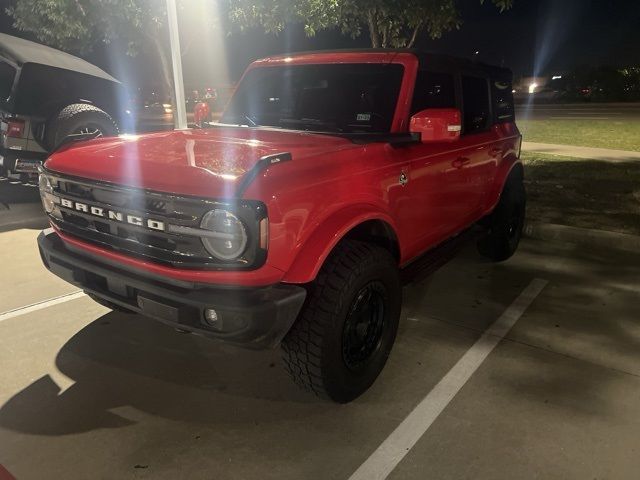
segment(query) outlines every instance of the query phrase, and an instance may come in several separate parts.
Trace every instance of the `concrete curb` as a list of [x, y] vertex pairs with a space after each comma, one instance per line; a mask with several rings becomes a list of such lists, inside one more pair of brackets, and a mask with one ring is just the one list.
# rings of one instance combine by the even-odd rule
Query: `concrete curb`
[[569, 157], [602, 161], [615, 163], [622, 162], [640, 162], [640, 152], [623, 150], [565, 145], [550, 144], [544, 143], [523, 141], [522, 146], [522, 151], [526, 152]]
[[532, 222], [528, 222], [524, 228], [524, 235], [530, 238], [542, 240], [554, 240], [588, 246], [595, 246], [615, 249], [639, 253], [640, 251], [640, 236], [613, 232], [580, 228], [562, 225]]

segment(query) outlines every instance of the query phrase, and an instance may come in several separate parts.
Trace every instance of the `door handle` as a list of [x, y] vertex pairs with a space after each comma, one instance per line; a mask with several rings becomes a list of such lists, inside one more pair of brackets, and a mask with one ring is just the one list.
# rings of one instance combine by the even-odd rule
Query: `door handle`
[[470, 163], [470, 159], [466, 157], [460, 157], [458, 158], [452, 162], [452, 166], [459, 169], [466, 165]]

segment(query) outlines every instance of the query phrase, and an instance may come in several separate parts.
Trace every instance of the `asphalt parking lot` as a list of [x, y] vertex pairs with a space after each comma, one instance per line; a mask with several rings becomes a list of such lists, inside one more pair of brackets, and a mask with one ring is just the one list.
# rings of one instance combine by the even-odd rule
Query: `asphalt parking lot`
[[7, 231], [19, 228], [44, 228], [47, 224], [46, 219], [43, 215], [42, 208], [39, 198], [39, 193], [36, 185], [24, 185], [17, 181], [10, 180], [0, 176], [0, 232]]
[[[484, 479], [545, 478], [636, 479], [640, 468], [640, 327], [639, 302], [640, 255], [525, 239], [516, 257], [497, 266], [483, 261], [471, 246], [431, 277], [405, 287], [400, 333], [386, 369], [371, 390], [352, 404], [340, 406], [320, 401], [295, 388], [282, 369], [278, 351], [254, 352], [223, 345], [195, 336], [181, 334], [152, 320], [106, 310], [50, 274], [42, 267], [35, 243], [38, 228], [21, 226], [0, 228], [0, 454], [0, 465], [17, 478], [232, 478], [323, 479], [376, 478], [376, 472], [389, 471], [392, 479], [455, 478]], [[409, 430], [396, 430], [409, 415]], [[494, 327], [504, 321], [514, 326], [509, 330]]]

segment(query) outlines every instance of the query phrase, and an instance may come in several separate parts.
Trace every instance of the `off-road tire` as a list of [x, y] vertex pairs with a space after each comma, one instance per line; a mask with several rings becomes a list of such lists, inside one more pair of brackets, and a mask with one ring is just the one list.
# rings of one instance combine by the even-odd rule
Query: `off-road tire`
[[115, 136], [119, 134], [119, 129], [116, 123], [110, 115], [96, 106], [88, 104], [77, 103], [69, 105], [64, 108], [54, 117], [48, 122], [45, 137], [45, 141], [48, 147], [52, 150], [58, 147], [64, 138], [71, 134], [78, 133], [82, 130], [86, 129], [90, 132], [98, 129], [104, 137], [111, 136]]
[[485, 225], [488, 229], [486, 235], [478, 241], [478, 249], [479, 253], [495, 262], [505, 261], [515, 253], [518, 247], [524, 225], [526, 206], [526, 194], [522, 179], [519, 175], [512, 175], [506, 183], [497, 206], [492, 213], [486, 220]]
[[[346, 403], [358, 397], [372, 385], [384, 367], [396, 337], [402, 301], [402, 292], [398, 268], [395, 260], [388, 251], [378, 246], [363, 242], [347, 240], [338, 244], [321, 269], [315, 281], [310, 285], [307, 300], [298, 319], [282, 343], [283, 356], [286, 368], [296, 384], [320, 397], [340, 403]], [[347, 364], [344, 338], [348, 318], [352, 318], [353, 309], [364, 290], [375, 287], [376, 305], [384, 305], [377, 318], [382, 318], [381, 327], [377, 327], [380, 337], [375, 343], [372, 353], [356, 366]]]

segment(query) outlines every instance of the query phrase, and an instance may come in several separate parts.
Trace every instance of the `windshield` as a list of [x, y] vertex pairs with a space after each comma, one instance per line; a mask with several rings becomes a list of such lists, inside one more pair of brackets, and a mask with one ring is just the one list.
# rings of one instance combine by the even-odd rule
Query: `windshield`
[[404, 68], [397, 64], [315, 64], [256, 68], [247, 73], [221, 119], [221, 123], [272, 127], [323, 132], [365, 133], [388, 133], [391, 128]]

